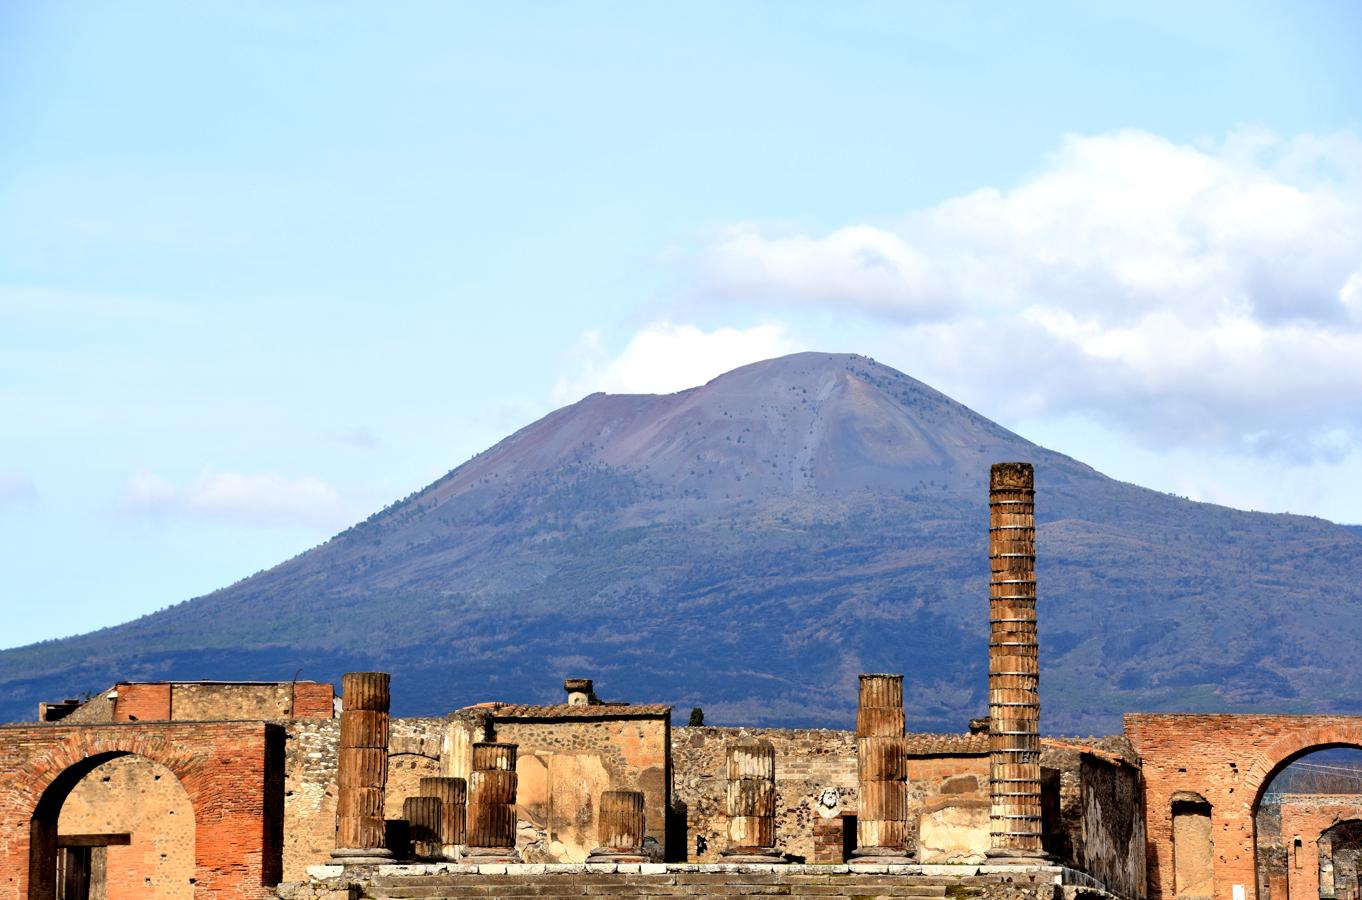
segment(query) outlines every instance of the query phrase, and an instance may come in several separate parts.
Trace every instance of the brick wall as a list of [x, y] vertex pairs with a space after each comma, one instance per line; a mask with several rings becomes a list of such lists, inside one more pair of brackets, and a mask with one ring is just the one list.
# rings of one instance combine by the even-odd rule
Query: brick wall
[[1181, 791], [1200, 793], [1212, 807], [1214, 897], [1218, 900], [1233, 900], [1234, 885], [1242, 886], [1246, 896], [1252, 897], [1256, 888], [1255, 865], [1254, 809], [1266, 783], [1284, 764], [1308, 751], [1330, 746], [1362, 747], [1362, 718], [1343, 716], [1185, 715], [1129, 714], [1125, 718], [1125, 733], [1142, 759], [1147, 835], [1147, 857], [1150, 895], [1161, 900], [1174, 897], [1172, 813], [1173, 795]]
[[117, 694], [114, 704], [113, 720], [117, 722], [142, 722], [165, 721], [171, 719], [171, 685], [167, 683], [130, 684], [120, 683], [115, 688]]
[[[264, 723], [177, 723], [65, 726], [58, 724], [0, 727], [0, 776], [5, 782], [0, 794], [0, 900], [17, 900], [28, 897], [31, 849], [50, 862], [55, 846], [59, 811], [69, 792], [96, 767], [112, 759], [134, 754], [169, 769], [187, 794], [194, 819], [194, 897], [199, 898], [262, 898], [272, 893], [270, 835], [278, 833], [278, 806], [270, 802], [267, 788], [272, 750], [283, 742], [280, 728]], [[50, 879], [51, 869], [39, 865], [36, 877]], [[30, 830], [30, 819], [40, 823]], [[39, 844], [31, 848], [31, 835]]]
[[[1324, 832], [1341, 822], [1362, 819], [1362, 795], [1285, 795], [1280, 806], [1280, 826], [1282, 843], [1286, 850], [1287, 896], [1299, 898], [1316, 898], [1320, 896], [1320, 852], [1319, 839]], [[1297, 836], [1301, 842], [1299, 847], [1294, 846]]]

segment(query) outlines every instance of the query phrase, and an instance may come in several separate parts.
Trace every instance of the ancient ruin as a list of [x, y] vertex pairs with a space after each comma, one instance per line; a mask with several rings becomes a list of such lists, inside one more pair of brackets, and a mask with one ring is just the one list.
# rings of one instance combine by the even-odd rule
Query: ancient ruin
[[520, 896], [735, 896], [1073, 898], [1082, 895], [1140, 900], [1356, 900], [1362, 847], [1362, 796], [1297, 796], [1276, 803], [1260, 825], [1265, 787], [1287, 764], [1317, 747], [1362, 747], [1362, 717], [1129, 714], [1122, 735], [1071, 740], [1041, 736], [1033, 471], [1026, 463], [995, 465], [989, 486], [988, 715], [957, 735], [913, 733], [900, 674], [862, 674], [854, 729], [783, 729], [673, 725], [670, 706], [601, 701], [590, 678], [568, 678], [560, 705], [485, 703], [430, 718], [390, 718], [390, 678], [384, 673], [349, 673], [337, 703], [332, 685], [311, 683], [124, 682], [82, 701], [43, 703], [35, 723], [0, 725], [0, 898], [10, 900], [130, 900], [134, 898], [338, 898]]

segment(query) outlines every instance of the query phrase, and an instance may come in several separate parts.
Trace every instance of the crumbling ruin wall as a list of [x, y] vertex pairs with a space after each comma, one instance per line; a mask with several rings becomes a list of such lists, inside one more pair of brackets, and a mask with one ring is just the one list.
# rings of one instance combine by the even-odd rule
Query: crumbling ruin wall
[[403, 818], [403, 804], [406, 798], [420, 796], [420, 778], [442, 775], [441, 750], [446, 730], [446, 719], [442, 718], [422, 718], [390, 719], [388, 780], [385, 796], [385, 819], [399, 819]]
[[[826, 820], [819, 809], [838, 815], [856, 815], [858, 778], [855, 733], [849, 730], [817, 729], [772, 729], [701, 726], [675, 729], [672, 740], [676, 806], [684, 811], [687, 857], [690, 862], [716, 862], [726, 840], [724, 751], [732, 743], [753, 738], [771, 742], [776, 752], [777, 846], [786, 853], [814, 862], [817, 824]], [[917, 848], [919, 814], [967, 809], [978, 818], [963, 827], [981, 828], [983, 840], [987, 835], [988, 756], [986, 739], [978, 735], [940, 735], [908, 734], [910, 802], [909, 830], [910, 850]]]
[[814, 860], [813, 822], [821, 817], [817, 807], [826, 798], [834, 815], [846, 810], [855, 814], [857, 785], [856, 749], [854, 732], [824, 729], [768, 729], [700, 726], [674, 729], [672, 743], [674, 775], [674, 806], [683, 810], [686, 836], [687, 860], [693, 862], [715, 862], [726, 843], [725, 797], [727, 785], [724, 756], [729, 745], [752, 738], [769, 741], [775, 747], [776, 793], [776, 839], [779, 850]]
[[571, 714], [553, 718], [493, 716], [494, 740], [518, 744], [517, 847], [526, 862], [581, 862], [597, 844], [597, 811], [601, 793], [608, 790], [632, 790], [644, 793], [645, 837], [657, 842], [659, 851], [664, 843], [671, 795], [670, 722], [668, 714], [634, 715], [607, 707], [575, 707]]
[[337, 797], [337, 777], [339, 742], [339, 719], [294, 719], [286, 725], [283, 872], [285, 882], [306, 879], [306, 866], [327, 862], [331, 851], [335, 848]]
[[1113, 893], [1135, 900], [1143, 900], [1146, 894], [1145, 840], [1142, 793], [1138, 769], [1128, 764], [1083, 754], [1080, 765], [1080, 798], [1082, 813], [1080, 839], [1077, 843], [1076, 867], [1098, 879]]

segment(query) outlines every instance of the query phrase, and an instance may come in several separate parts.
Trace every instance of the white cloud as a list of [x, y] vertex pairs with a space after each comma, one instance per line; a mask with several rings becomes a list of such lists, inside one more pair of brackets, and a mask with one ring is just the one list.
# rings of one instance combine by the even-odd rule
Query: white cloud
[[344, 445], [366, 450], [376, 449], [380, 442], [372, 430], [365, 426], [359, 425], [351, 427], [341, 428], [330, 431], [327, 435], [328, 440]]
[[311, 475], [292, 479], [276, 474], [246, 474], [208, 469], [187, 486], [181, 487], [152, 472], [139, 471], [129, 480], [123, 500], [123, 509], [145, 515], [175, 515], [235, 521], [253, 525], [276, 526], [302, 526], [324, 531], [343, 526], [353, 517], [334, 487]]
[[553, 401], [558, 404], [573, 402], [590, 393], [601, 391], [609, 393], [670, 393], [698, 385], [739, 366], [805, 349], [786, 333], [784, 326], [777, 323], [767, 323], [744, 329], [726, 327], [707, 332], [693, 325], [661, 322], [646, 326], [634, 335], [619, 355], [608, 359], [597, 332], [589, 332], [583, 336], [578, 352], [581, 358], [579, 374], [560, 378], [553, 391]]
[[30, 476], [17, 472], [0, 470], [0, 509], [29, 505], [35, 501], [37, 497], [36, 486]]
[[769, 233], [753, 225], [737, 224], [701, 255], [699, 275], [711, 292], [729, 297], [857, 310], [898, 322], [897, 354], [914, 361], [911, 373], [972, 400], [1007, 383], [1025, 392], [1012, 400], [1029, 415], [1081, 411], [1108, 418], [1152, 441], [1210, 441], [1254, 451], [1327, 456], [1342, 430], [1355, 438], [1362, 430], [1362, 143], [1352, 135], [1281, 140], [1261, 131], [1245, 131], [1206, 147], [1179, 145], [1143, 131], [1067, 138], [1043, 170], [1009, 190], [983, 189], [910, 214], [891, 227], [856, 224], [819, 236]]

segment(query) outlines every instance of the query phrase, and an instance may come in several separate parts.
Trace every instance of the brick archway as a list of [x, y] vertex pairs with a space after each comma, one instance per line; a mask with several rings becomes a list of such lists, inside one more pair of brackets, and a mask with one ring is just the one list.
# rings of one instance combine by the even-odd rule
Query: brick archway
[[51, 861], [55, 856], [56, 818], [68, 793], [90, 770], [111, 759], [130, 754], [147, 758], [172, 771], [188, 795], [195, 819], [195, 898], [264, 898], [279, 879], [281, 865], [283, 736], [279, 727], [260, 722], [226, 722], [222, 723], [160, 723], [71, 726], [49, 725], [0, 727], [0, 776], [6, 777], [7, 789], [0, 803], [0, 897], [4, 900], [49, 900], [53, 895]]
[[1141, 756], [1144, 781], [1149, 886], [1151, 898], [1174, 900], [1171, 799], [1179, 790], [1201, 793], [1211, 805], [1215, 900], [1236, 900], [1236, 893], [1253, 900], [1257, 891], [1254, 815], [1266, 784], [1282, 768], [1307, 752], [1341, 746], [1362, 748], [1362, 717], [1210, 714], [1130, 714], [1125, 717], [1125, 733]]

